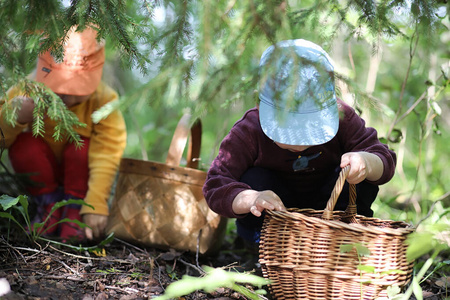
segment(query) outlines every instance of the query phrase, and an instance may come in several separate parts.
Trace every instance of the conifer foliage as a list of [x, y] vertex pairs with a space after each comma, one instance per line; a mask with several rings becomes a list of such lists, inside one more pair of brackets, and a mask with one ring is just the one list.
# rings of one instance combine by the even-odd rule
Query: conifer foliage
[[[50, 48], [56, 56], [61, 55], [61, 45], [69, 29], [76, 24], [81, 31], [84, 27], [95, 25], [98, 29], [100, 38], [106, 38], [108, 50], [121, 59], [124, 68], [135, 68], [145, 75], [157, 66], [157, 71], [138, 89], [128, 92], [120, 103], [124, 105], [151, 93], [151, 106], [159, 105], [188, 107], [197, 115], [205, 114], [211, 109], [213, 100], [219, 98], [225, 103], [254, 96], [253, 91], [257, 81], [257, 66], [261, 50], [277, 40], [312, 36], [328, 50], [338, 33], [350, 37], [368, 38], [375, 44], [382, 38], [412, 38], [409, 34], [400, 29], [395, 17], [399, 11], [403, 11], [412, 27], [417, 28], [414, 34], [430, 40], [442, 24], [437, 12], [442, 7], [449, 9], [448, 1], [409, 0], [379, 1], [371, 0], [341, 0], [297, 1], [277, 0], [207, 1], [185, 0], [176, 1], [116, 0], [0, 0], [0, 97], [4, 97], [7, 89], [14, 84], [25, 84], [35, 93], [37, 102], [45, 102], [35, 111], [37, 115], [47, 111], [49, 116], [62, 121], [60, 135], [68, 134], [77, 140], [77, 136], [72, 129], [72, 125], [79, 125], [51, 92], [25, 78], [34, 69], [36, 55]], [[164, 7], [165, 15], [163, 24], [156, 22], [156, 7]], [[5, 112], [12, 123], [14, 119], [14, 109], [6, 108]], [[39, 133], [41, 127], [36, 117], [35, 134]], [[115, 106], [104, 109], [106, 113]]]

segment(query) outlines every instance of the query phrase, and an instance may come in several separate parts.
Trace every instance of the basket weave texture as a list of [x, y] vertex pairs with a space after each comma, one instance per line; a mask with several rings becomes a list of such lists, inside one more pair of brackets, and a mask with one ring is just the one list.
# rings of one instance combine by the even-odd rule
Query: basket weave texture
[[[356, 215], [356, 194], [354, 185], [350, 185], [350, 203], [346, 211], [333, 211], [336, 202], [348, 173], [348, 166], [341, 173], [325, 210], [299, 209], [292, 208], [285, 211], [267, 211], [261, 234], [260, 249], [260, 261], [264, 277], [271, 281], [269, 288], [274, 299], [374, 299], [387, 296], [386, 288], [393, 285], [401, 287], [407, 284], [411, 277], [413, 264], [406, 259], [406, 236], [414, 230], [409, 224], [399, 221], [383, 220]], [[359, 244], [371, 254], [365, 257], [357, 251]], [[353, 249], [347, 253], [342, 246]]]
[[165, 249], [174, 249], [184, 251], [198, 252], [202, 254], [215, 252], [220, 246], [225, 233], [227, 220], [210, 210], [202, 193], [202, 189], [206, 176], [206, 172], [197, 169], [200, 147], [201, 127], [198, 121], [192, 127], [187, 156], [187, 167], [179, 166], [189, 133], [189, 115], [185, 115], [179, 122], [171, 143], [167, 158], [166, 163], [123, 158], [120, 166], [115, 195], [111, 209], [107, 227], [107, 233], [114, 232], [116, 237], [139, 244]]

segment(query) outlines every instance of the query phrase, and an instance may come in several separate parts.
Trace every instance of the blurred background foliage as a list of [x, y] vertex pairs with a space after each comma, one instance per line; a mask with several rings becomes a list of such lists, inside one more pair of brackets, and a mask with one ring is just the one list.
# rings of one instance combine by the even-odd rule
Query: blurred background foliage
[[[201, 167], [206, 170], [217, 153], [221, 140], [245, 111], [255, 105], [258, 80], [257, 71], [260, 56], [267, 47], [278, 40], [302, 38], [310, 40], [322, 46], [333, 58], [338, 76], [338, 95], [361, 113], [368, 126], [377, 128], [380, 139], [396, 151], [398, 158], [397, 173], [393, 180], [382, 187], [374, 206], [375, 216], [384, 219], [404, 220], [433, 235], [434, 242], [444, 247], [447, 256], [450, 243], [449, 222], [450, 184], [449, 160], [450, 132], [450, 94], [449, 79], [450, 59], [449, 2], [445, 0], [377, 0], [303, 0], [245, 0], [211, 1], [179, 0], [175, 1], [115, 0], [80, 0], [64, 1], [0, 0], [0, 68], [1, 96], [12, 85], [18, 82], [34, 69], [37, 54], [49, 48], [59, 51], [58, 43], [71, 25], [99, 24], [99, 34], [107, 40], [107, 61], [104, 71], [104, 80], [119, 91], [121, 97], [116, 106], [123, 111], [128, 126], [128, 144], [124, 156], [148, 160], [164, 161], [176, 124], [183, 113], [188, 111], [203, 124]], [[447, 229], [430, 229], [437, 222]], [[97, 117], [109, 112], [105, 108]], [[1, 158], [7, 166], [6, 155]]]

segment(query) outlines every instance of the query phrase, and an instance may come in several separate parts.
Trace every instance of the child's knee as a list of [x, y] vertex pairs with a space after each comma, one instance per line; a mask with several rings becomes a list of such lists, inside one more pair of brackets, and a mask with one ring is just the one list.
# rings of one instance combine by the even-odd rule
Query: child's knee
[[242, 175], [240, 181], [249, 185], [253, 189], [259, 191], [270, 189], [274, 189], [272, 188], [277, 180], [273, 172], [267, 169], [260, 167], [251, 167]]
[[82, 163], [87, 163], [88, 160], [89, 138], [83, 137], [81, 137], [82, 143], [82, 145], [78, 147], [75, 143], [68, 143], [65, 147], [63, 153], [63, 157], [65, 161], [74, 161]]
[[13, 159], [17, 158], [24, 159], [31, 158], [35, 157], [37, 153], [44, 153], [50, 150], [49, 147], [43, 139], [39, 137], [34, 137], [31, 132], [24, 132], [19, 134], [14, 142], [9, 149], [9, 156]]

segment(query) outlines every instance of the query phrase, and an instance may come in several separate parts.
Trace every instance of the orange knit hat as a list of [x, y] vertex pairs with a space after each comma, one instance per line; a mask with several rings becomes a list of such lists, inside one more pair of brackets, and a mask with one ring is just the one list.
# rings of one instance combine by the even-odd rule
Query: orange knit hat
[[76, 95], [82, 96], [91, 94], [95, 91], [99, 84], [102, 76], [103, 66], [105, 60], [104, 45], [103, 41], [99, 43], [96, 39], [97, 31], [92, 28], [87, 28], [81, 32], [76, 32], [73, 27], [68, 34], [68, 38], [64, 46], [64, 60], [60, 63], [56, 62], [50, 52], [48, 51], [38, 57], [36, 80], [43, 83], [47, 86], [54, 92], [59, 94]]

